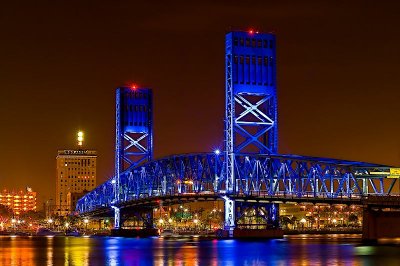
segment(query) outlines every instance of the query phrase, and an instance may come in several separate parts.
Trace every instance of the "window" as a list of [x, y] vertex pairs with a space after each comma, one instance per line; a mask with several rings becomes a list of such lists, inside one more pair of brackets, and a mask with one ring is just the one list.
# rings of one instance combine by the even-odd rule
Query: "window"
[[249, 47], [250, 45], [250, 39], [248, 38], [246, 38], [246, 46]]
[[238, 46], [238, 39], [236, 36], [234, 39], [234, 46]]
[[268, 40], [263, 40], [263, 46], [264, 48], [268, 48]]
[[264, 66], [268, 66], [268, 57], [264, 57]]
[[244, 46], [244, 39], [242, 38], [240, 38], [240, 46]]

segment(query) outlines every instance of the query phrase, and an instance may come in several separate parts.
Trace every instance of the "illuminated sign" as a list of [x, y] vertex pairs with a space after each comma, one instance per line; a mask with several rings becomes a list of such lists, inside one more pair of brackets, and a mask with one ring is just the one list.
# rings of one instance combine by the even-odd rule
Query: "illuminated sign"
[[96, 155], [96, 151], [84, 150], [61, 150], [60, 152], [59, 150], [59, 155]]
[[390, 176], [389, 174], [388, 178], [400, 178], [400, 168], [390, 168]]

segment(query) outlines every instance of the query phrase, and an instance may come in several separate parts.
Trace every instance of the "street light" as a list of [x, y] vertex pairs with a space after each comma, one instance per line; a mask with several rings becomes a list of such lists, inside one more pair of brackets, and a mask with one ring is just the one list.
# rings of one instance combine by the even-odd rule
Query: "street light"
[[84, 220], [85, 226], [85, 231], [87, 231], [87, 226], [89, 221], [86, 217]]
[[213, 152], [217, 155], [219, 155], [221, 153], [219, 149], [217, 149]]
[[302, 225], [302, 229], [304, 229], [304, 226], [306, 222], [306, 219], [304, 218], [303, 217], [300, 221], [300, 222]]

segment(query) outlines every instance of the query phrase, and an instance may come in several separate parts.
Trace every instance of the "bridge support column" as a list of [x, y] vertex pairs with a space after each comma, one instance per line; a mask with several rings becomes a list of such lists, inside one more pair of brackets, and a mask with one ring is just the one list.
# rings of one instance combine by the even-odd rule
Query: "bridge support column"
[[400, 227], [398, 226], [400, 223], [400, 211], [397, 210], [393, 211], [387, 210], [383, 210], [379, 208], [375, 208], [365, 207], [363, 211], [363, 233], [362, 235], [363, 241], [370, 242], [375, 242], [381, 238], [400, 238]]
[[114, 229], [120, 229], [120, 209], [118, 207], [114, 206], [111, 207], [114, 209]]
[[224, 201], [224, 205], [225, 213], [224, 211], [225, 216], [224, 221], [224, 229], [229, 232], [228, 233], [229, 237], [233, 237], [233, 233], [235, 226], [235, 201], [226, 196], [223, 197]]

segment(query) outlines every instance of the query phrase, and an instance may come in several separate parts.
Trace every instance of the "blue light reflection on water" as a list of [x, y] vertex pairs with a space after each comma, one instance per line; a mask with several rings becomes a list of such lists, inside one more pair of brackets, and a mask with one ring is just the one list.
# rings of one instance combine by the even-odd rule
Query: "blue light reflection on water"
[[56, 237], [52, 238], [40, 237], [13, 237], [1, 236], [0, 241], [0, 265], [190, 265], [303, 265], [375, 265], [397, 265], [400, 260], [400, 246], [362, 246], [357, 238], [344, 238], [344, 236], [294, 236], [279, 240], [242, 241], [238, 240], [201, 240], [194, 238], [171, 239], [153, 238], [124, 238], [102, 237], [94, 238], [72, 237]]

